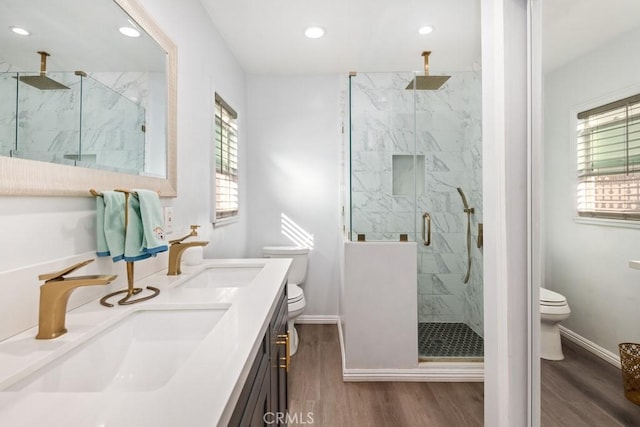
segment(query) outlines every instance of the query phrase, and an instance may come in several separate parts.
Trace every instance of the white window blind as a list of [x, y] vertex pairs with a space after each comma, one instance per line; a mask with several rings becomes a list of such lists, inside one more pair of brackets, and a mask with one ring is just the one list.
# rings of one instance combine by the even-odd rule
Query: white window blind
[[215, 128], [216, 150], [216, 203], [215, 208], [216, 220], [229, 218], [238, 215], [238, 143], [237, 114], [217, 93], [215, 96]]
[[578, 114], [577, 135], [577, 166], [578, 170], [577, 207], [579, 215], [586, 216], [640, 220], [640, 94], [585, 111]]

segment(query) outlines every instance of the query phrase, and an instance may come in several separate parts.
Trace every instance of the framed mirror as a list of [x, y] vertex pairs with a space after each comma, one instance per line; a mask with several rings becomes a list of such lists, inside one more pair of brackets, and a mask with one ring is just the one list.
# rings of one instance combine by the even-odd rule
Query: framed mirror
[[[52, 3], [45, 0], [8, 0], [7, 11], [0, 19], [3, 28], [0, 42], [5, 47], [0, 55], [0, 67], [7, 87], [16, 88], [0, 108], [0, 195], [29, 195], [60, 196], [88, 195], [89, 188], [146, 188], [158, 191], [162, 197], [176, 197], [176, 154], [177, 146], [176, 109], [177, 47], [135, 0], [99, 0], [88, 5], [80, 0], [68, 0]], [[42, 82], [29, 83], [25, 77], [58, 82], [72, 90], [43, 90], [38, 87]], [[125, 26], [138, 30], [141, 36], [130, 39], [119, 33], [119, 28]], [[24, 26], [32, 35], [20, 37], [10, 33], [9, 27]], [[43, 114], [43, 98], [53, 103]], [[51, 56], [42, 58], [41, 51], [47, 51]], [[66, 140], [74, 141], [60, 150]], [[65, 122], [73, 124], [62, 128]]]

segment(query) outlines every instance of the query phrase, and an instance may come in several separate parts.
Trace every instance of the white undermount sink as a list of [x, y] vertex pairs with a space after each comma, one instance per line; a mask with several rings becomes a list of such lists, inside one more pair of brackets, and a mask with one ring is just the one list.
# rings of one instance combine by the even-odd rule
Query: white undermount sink
[[264, 265], [232, 266], [210, 266], [187, 281], [182, 286], [186, 288], [205, 288], [228, 287], [242, 287], [250, 284], [265, 266]]
[[100, 392], [108, 390], [134, 392], [155, 390], [165, 385], [180, 368], [196, 347], [214, 328], [229, 307], [224, 308], [204, 309], [141, 310], [135, 311], [89, 340], [17, 383], [9, 387], [6, 391], [63, 392]]

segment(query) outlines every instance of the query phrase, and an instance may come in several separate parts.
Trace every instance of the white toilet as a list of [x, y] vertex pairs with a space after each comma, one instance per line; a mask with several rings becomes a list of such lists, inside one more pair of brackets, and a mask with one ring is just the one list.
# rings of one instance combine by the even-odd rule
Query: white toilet
[[290, 333], [290, 355], [296, 354], [299, 339], [294, 324], [297, 317], [301, 315], [306, 306], [306, 302], [303, 291], [301, 287], [306, 277], [308, 260], [309, 249], [304, 247], [284, 246], [269, 246], [263, 248], [263, 256], [267, 258], [291, 258], [292, 261], [287, 278], [288, 282], [288, 329]]
[[563, 360], [564, 356], [562, 351], [559, 324], [562, 321], [567, 319], [571, 312], [566, 299], [563, 295], [545, 288], [540, 288], [540, 307], [541, 329], [540, 339], [541, 351], [541, 358], [548, 360]]

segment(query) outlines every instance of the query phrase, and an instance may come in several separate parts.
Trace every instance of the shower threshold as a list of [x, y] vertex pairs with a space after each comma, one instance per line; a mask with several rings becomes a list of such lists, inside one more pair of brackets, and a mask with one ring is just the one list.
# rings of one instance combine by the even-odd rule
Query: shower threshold
[[458, 361], [463, 362], [481, 362], [483, 359], [483, 339], [464, 323], [419, 322], [418, 327], [418, 336], [419, 362], [454, 362]]

